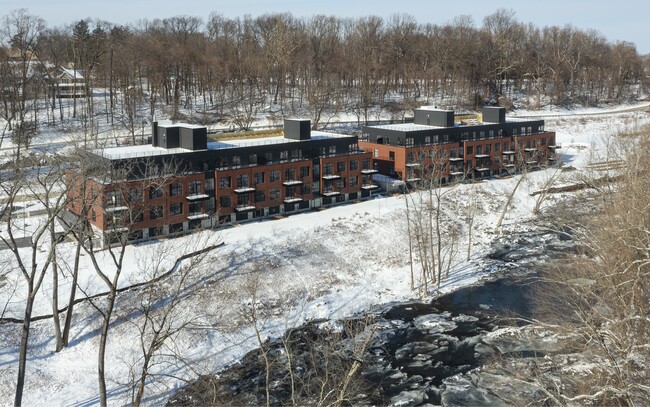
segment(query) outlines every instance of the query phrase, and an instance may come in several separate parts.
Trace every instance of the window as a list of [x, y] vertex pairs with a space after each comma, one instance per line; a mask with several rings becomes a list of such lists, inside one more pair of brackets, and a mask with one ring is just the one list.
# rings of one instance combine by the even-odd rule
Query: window
[[304, 195], [308, 195], [311, 191], [311, 186], [308, 184], [303, 184], [301, 188], [301, 194]]
[[480, 131], [479, 135], [480, 139], [484, 139], [485, 137], [485, 131]]
[[302, 158], [302, 150], [300, 149], [295, 149], [291, 151], [291, 158], [294, 159], [298, 159]]
[[329, 146], [329, 155], [335, 155], [336, 153], [336, 146]]
[[248, 158], [248, 163], [249, 165], [253, 165], [257, 164], [257, 154], [250, 154]]
[[346, 162], [342, 161], [341, 162], [337, 162], [337, 172], [344, 172], [346, 167]]
[[489, 130], [489, 137], [492, 138], [494, 137], [494, 130]]
[[467, 146], [466, 149], [466, 154], [468, 155], [472, 155], [473, 153], [473, 147], [471, 146]]
[[406, 140], [406, 146], [410, 146], [409, 147], [414, 145], [414, 138], [410, 137], [407, 137]]
[[133, 188], [129, 190], [129, 201], [134, 202], [142, 201], [143, 199], [143, 192], [141, 188]]
[[449, 156], [452, 158], [457, 158], [457, 152], [456, 148], [451, 148], [449, 153]]
[[408, 152], [407, 157], [407, 163], [413, 163], [415, 159], [414, 158], [414, 153], [412, 152]]
[[425, 144], [430, 144], [431, 142], [431, 136], [425, 136]]
[[358, 160], [351, 160], [350, 163], [350, 169], [351, 171], [358, 170]]
[[344, 179], [340, 179], [336, 181], [336, 184], [338, 189], [342, 189], [345, 188], [345, 181]]
[[486, 144], [485, 147], [485, 154], [489, 155], [491, 151], [491, 144]]
[[365, 170], [366, 170], [370, 169], [370, 159], [368, 158], [364, 158], [362, 161], [362, 169]]
[[180, 182], [176, 182], [170, 185], [170, 196], [178, 196], [182, 194], [183, 192], [183, 188], [181, 183]]
[[[476, 148], [476, 154], [479, 155], [483, 154], [483, 150], [482, 145], [477, 145]], [[469, 152], [468, 153], [469, 155]]]
[[271, 152], [265, 152], [264, 155], [267, 164], [268, 163], [272, 163], [273, 161], [273, 157]]
[[121, 205], [121, 198], [117, 193], [113, 191], [114, 192], [109, 192], [106, 196], [106, 204], [108, 205], [117, 206]]
[[236, 155], [232, 156], [232, 165], [235, 166], [239, 166], [241, 164], [241, 160], [239, 155]]
[[390, 151], [389, 154], [389, 160], [390, 160], [394, 161], [395, 159], [395, 153], [394, 151]]
[[269, 190], [269, 195], [271, 200], [275, 200], [280, 199], [280, 189], [276, 188]]
[[143, 211], [138, 211], [140, 212], [134, 213], [132, 215], [132, 223], [136, 223], [144, 221], [144, 215]]
[[494, 146], [495, 151], [498, 151], [496, 152], [500, 151], [501, 144], [499, 143], [495, 143]]
[[302, 166], [304, 167], [300, 167], [300, 174], [301, 178], [304, 178], [309, 176], [309, 166]]
[[190, 181], [188, 185], [189, 193], [191, 195], [201, 194], [202, 193], [201, 188], [201, 181], [199, 180], [193, 180], [195, 181]]
[[232, 203], [231, 198], [230, 196], [221, 196], [219, 202], [220, 207], [227, 208], [231, 207]]
[[265, 195], [264, 190], [259, 190], [255, 191], [255, 201], [257, 202], [261, 202], [265, 200]]
[[229, 176], [224, 176], [219, 178], [219, 188], [230, 188], [231, 186], [231, 177]]
[[448, 134], [444, 134], [443, 137], [443, 142], [445, 143], [449, 141], [449, 136]]
[[278, 170], [273, 170], [269, 172], [270, 176], [270, 178], [269, 176], [270, 182], [275, 182], [280, 180], [280, 171]]
[[91, 209], [91, 219], [92, 221], [96, 221], [96, 213], [95, 209]]
[[433, 140], [434, 144], [438, 144], [439, 142], [439, 135], [434, 135], [434, 136]]
[[162, 205], [155, 205], [150, 207], [149, 215], [149, 219], [154, 220], [152, 219], [157, 219], [162, 218], [164, 214], [163, 207]]
[[378, 149], [374, 149], [374, 158], [378, 158], [379, 154]]
[[264, 183], [264, 172], [256, 172], [254, 175], [254, 183], [255, 185]]
[[211, 197], [210, 199], [206, 201], [206, 211], [210, 213], [214, 213], [215, 211], [215, 201], [214, 197]]
[[318, 193], [320, 190], [320, 183], [318, 182], [313, 182], [312, 185], [312, 189], [314, 193]]
[[349, 179], [349, 186], [354, 186], [358, 185], [358, 177], [356, 176], [351, 176]]
[[214, 178], [207, 178], [209, 179], [205, 179], [204, 186], [206, 192], [209, 191], [214, 191], [215, 183], [215, 182]]
[[162, 189], [155, 187], [151, 187], [149, 193], [150, 199], [158, 199], [163, 197], [163, 193]]
[[357, 144], [350, 144], [349, 147], [349, 152], [355, 152], [359, 150]]
[[183, 206], [182, 202], [178, 202], [180, 203], [171, 203], [170, 206], [169, 212], [170, 216], [179, 215], [183, 213]]
[[332, 170], [333, 166], [332, 163], [327, 163], [323, 165], [323, 175], [332, 175]]
[[202, 213], [202, 202], [190, 202], [188, 206], [188, 211], [190, 215], [194, 215]]
[[315, 165], [312, 170], [313, 174], [314, 177], [318, 177], [320, 174], [320, 167], [319, 165]]
[[280, 152], [280, 160], [287, 160], [288, 158], [288, 151], [286, 150]]
[[541, 145], [545, 146], [546, 144], [546, 138], [541, 138]]
[[285, 181], [293, 181], [295, 180], [296, 170], [295, 168], [287, 168], [285, 171]]
[[248, 187], [248, 175], [246, 174], [241, 174], [237, 176], [236, 182], [237, 188], [244, 188]]

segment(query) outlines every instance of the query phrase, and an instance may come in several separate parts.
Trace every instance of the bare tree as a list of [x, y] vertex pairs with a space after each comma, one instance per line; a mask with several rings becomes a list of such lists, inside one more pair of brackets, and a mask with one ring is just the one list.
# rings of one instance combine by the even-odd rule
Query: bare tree
[[[14, 403], [17, 407], [21, 405], [25, 381], [28, 347], [33, 308], [38, 293], [45, 277], [50, 267], [56, 260], [56, 251], [57, 239], [51, 240], [51, 234], [54, 230], [53, 224], [63, 208], [63, 195], [56, 196], [56, 188], [60, 186], [61, 174], [56, 172], [50, 173], [50, 168], [15, 168], [2, 170], [2, 181], [0, 185], [1, 190], [7, 198], [6, 204], [0, 212], [3, 226], [0, 239], [12, 253], [15, 260], [15, 272], [21, 274], [24, 279], [26, 289], [21, 338], [18, 359], [18, 373]], [[47, 211], [46, 215], [35, 219], [35, 229], [27, 231], [24, 220], [19, 217], [14, 208], [19, 201], [27, 193], [37, 194], [46, 205]], [[59, 344], [57, 339], [57, 349], [59, 349]], [[32, 187], [36, 185], [42, 188]]]

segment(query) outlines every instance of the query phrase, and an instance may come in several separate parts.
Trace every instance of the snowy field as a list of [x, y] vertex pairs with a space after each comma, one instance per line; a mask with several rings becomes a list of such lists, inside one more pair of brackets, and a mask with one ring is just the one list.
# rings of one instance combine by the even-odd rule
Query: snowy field
[[[404, 196], [393, 196], [293, 215], [289, 217], [243, 224], [216, 231], [206, 231], [190, 236], [127, 247], [127, 267], [120, 278], [120, 287], [151, 279], [155, 263], [161, 271], [170, 269], [178, 257], [201, 247], [223, 241], [225, 245], [210, 252], [196, 272], [196, 295], [189, 296], [184, 313], [192, 314], [193, 324], [169, 341], [152, 370], [166, 373], [168, 377], [157, 377], [145, 390], [146, 404], [160, 405], [179, 387], [199, 374], [213, 372], [237, 361], [242, 355], [256, 346], [254, 329], [244, 316], [252, 303], [251, 280], [254, 275], [261, 281], [256, 297], [261, 313], [259, 323], [264, 336], [274, 337], [308, 319], [345, 317], [381, 304], [419, 298], [418, 291], [411, 290]], [[518, 177], [465, 184], [445, 192], [444, 211], [448, 219], [459, 224], [462, 231], [454, 267], [439, 288], [444, 292], [489, 278], [489, 270], [482, 268], [482, 259], [495, 235], [532, 228], [536, 198], [529, 196], [557, 174], [555, 168], [530, 173], [519, 189], [501, 229], [494, 229], [501, 210]], [[87, 301], [77, 306], [73, 322], [71, 346], [58, 353], [53, 353], [52, 322], [48, 319], [32, 323], [24, 400], [24, 405], [94, 405], [98, 403], [96, 378], [98, 333], [101, 323], [99, 313]], [[546, 121], [546, 130], [556, 131], [564, 164], [578, 170], [563, 172], [555, 182], [557, 186], [572, 183], [587, 168], [587, 164], [608, 159], [602, 147], [618, 131], [650, 124], [650, 114], [641, 112], [567, 111], [563, 117], [554, 116]], [[108, 343], [107, 374], [109, 402], [117, 406], [130, 402], [129, 378], [141, 355], [138, 345], [143, 318], [136, 310], [141, 300], [137, 290], [119, 294]], [[7, 405], [13, 400], [20, 333], [19, 324], [5, 323], [0, 328], [0, 401]], [[25, 292], [23, 277], [16, 272], [9, 272], [0, 282], [0, 305], [4, 317], [21, 318]], [[107, 290], [94, 272], [88, 256], [81, 256], [82, 270], [79, 281], [80, 295], [92, 295]], [[467, 262], [466, 210], [471, 200], [478, 202], [472, 241], [472, 260]], [[47, 276], [34, 309], [34, 316], [51, 314], [51, 282]], [[71, 264], [76, 243], [67, 242], [59, 246], [59, 256]], [[0, 253], [0, 270], [11, 270], [12, 254], [4, 249]], [[38, 228], [39, 217], [24, 217], [27, 235]], [[59, 278], [60, 299], [68, 298], [69, 278]], [[542, 210], [552, 208], [554, 201], [566, 198], [566, 194], [555, 194], [544, 205]], [[427, 295], [436, 296], [439, 290], [433, 289]], [[104, 268], [112, 264], [106, 255]]]

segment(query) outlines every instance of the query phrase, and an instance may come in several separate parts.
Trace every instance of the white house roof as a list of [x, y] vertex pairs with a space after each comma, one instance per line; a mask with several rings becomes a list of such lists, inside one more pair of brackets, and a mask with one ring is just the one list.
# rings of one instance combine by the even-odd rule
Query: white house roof
[[64, 67], [61, 67], [62, 75], [68, 76], [68, 77], [76, 79], [83, 79], [83, 76], [79, 70], [76, 70]]

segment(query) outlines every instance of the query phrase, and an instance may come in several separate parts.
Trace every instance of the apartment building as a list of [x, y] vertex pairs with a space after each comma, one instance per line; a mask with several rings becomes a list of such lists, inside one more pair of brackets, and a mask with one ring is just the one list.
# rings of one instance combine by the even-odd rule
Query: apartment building
[[481, 178], [516, 171], [525, 167], [530, 168], [551, 164], [556, 160], [556, 151], [559, 147], [555, 142], [555, 133], [544, 130], [544, 120], [506, 120], [505, 109], [500, 107], [483, 107], [482, 115], [472, 116], [468, 115], [456, 116], [453, 110], [443, 110], [430, 107], [423, 107], [415, 110], [413, 123], [367, 126], [363, 128], [359, 144], [362, 149], [372, 153], [375, 168], [382, 174], [398, 178], [412, 185], [433, 174], [444, 184], [454, 179]]
[[199, 228], [203, 228], [332, 205], [340, 202], [368, 198], [377, 187], [374, 183], [371, 153], [360, 150], [357, 136], [311, 131], [310, 120], [288, 119], [284, 121], [284, 136], [247, 139], [235, 138], [208, 142], [206, 127], [167, 122], [155, 122], [152, 128], [152, 144], [110, 148], [89, 152], [89, 162], [94, 163], [88, 169], [68, 172], [68, 211], [88, 221], [95, 234], [106, 244], [125, 235], [133, 241], [184, 233]]

